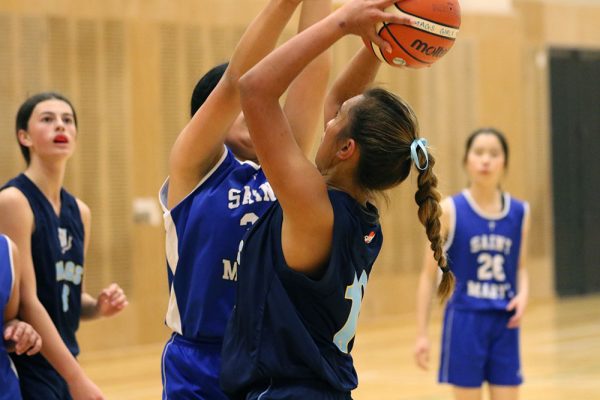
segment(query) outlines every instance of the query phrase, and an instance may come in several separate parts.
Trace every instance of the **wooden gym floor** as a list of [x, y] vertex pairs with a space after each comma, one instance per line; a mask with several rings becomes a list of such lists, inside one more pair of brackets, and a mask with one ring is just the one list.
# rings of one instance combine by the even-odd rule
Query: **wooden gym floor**
[[[567, 400], [590, 399], [600, 399], [600, 295], [534, 303], [529, 306], [522, 331], [522, 352], [525, 381], [521, 391], [521, 399]], [[426, 372], [417, 369], [412, 358], [415, 329], [414, 315], [410, 314], [396, 317], [363, 322], [359, 327], [357, 341], [353, 352], [360, 380], [359, 387], [353, 394], [354, 400], [448, 400], [452, 399], [450, 387], [436, 384], [437, 361], [439, 352], [440, 312], [433, 314], [430, 334], [434, 345], [430, 370]], [[101, 387], [108, 399], [123, 400], [161, 399], [160, 360], [163, 342], [155, 345], [99, 352], [84, 352], [80, 361], [93, 380]]]

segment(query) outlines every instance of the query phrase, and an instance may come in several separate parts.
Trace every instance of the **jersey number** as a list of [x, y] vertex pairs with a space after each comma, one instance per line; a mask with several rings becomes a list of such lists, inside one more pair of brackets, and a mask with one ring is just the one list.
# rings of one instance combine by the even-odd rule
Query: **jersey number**
[[353, 284], [348, 286], [345, 293], [345, 298], [351, 300], [352, 303], [350, 312], [347, 320], [343, 327], [335, 334], [333, 339], [334, 343], [342, 352], [347, 354], [350, 341], [355, 337], [358, 318], [361, 306], [363, 295], [367, 282], [367, 276], [365, 271], [363, 270], [359, 280], [355, 273]]
[[477, 272], [478, 280], [483, 281], [489, 280], [493, 279], [497, 281], [505, 281], [506, 277], [505, 275], [503, 266], [504, 262], [504, 258], [501, 254], [493, 255], [486, 253], [482, 253], [478, 256], [477, 260], [480, 265]]
[[62, 295], [62, 306], [63, 312], [67, 312], [69, 309], [69, 302], [70, 286], [65, 283], [63, 284]]

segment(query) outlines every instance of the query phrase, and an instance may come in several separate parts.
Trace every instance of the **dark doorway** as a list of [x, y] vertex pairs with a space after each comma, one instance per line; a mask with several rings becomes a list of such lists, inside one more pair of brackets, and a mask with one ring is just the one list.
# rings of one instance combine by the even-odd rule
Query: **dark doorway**
[[600, 292], [600, 51], [551, 49], [550, 56], [551, 112], [553, 187], [555, 240], [555, 262], [556, 292], [562, 296]]

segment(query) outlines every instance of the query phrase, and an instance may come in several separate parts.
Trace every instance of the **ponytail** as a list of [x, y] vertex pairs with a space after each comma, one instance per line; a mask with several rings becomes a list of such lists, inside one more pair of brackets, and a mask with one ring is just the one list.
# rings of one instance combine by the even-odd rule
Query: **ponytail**
[[[419, 207], [418, 212], [419, 219], [425, 228], [427, 236], [430, 242], [430, 246], [437, 264], [443, 272], [442, 279], [437, 294], [441, 301], [445, 301], [452, 293], [455, 283], [455, 278], [453, 273], [449, 269], [446, 256], [443, 247], [443, 240], [440, 233], [441, 229], [440, 217], [442, 212], [440, 204], [441, 197], [437, 189], [438, 180], [432, 169], [435, 163], [434, 157], [426, 152], [425, 145], [417, 158], [415, 150], [413, 157], [416, 166], [419, 171], [418, 182], [418, 189], [415, 195], [415, 201]], [[420, 165], [424, 165], [423, 169]]]

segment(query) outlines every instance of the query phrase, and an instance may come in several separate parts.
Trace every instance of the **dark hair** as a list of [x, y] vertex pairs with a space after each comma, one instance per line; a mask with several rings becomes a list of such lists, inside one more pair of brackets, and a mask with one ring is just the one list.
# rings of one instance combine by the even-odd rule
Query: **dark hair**
[[206, 100], [210, 94], [214, 89], [220, 80], [228, 66], [228, 63], [224, 63], [214, 67], [205, 74], [197, 83], [193, 91], [191, 98], [191, 118]]
[[[418, 137], [419, 128], [417, 118], [413, 110], [406, 102], [385, 90], [374, 88], [363, 93], [363, 99], [349, 111], [349, 121], [340, 137], [349, 137], [355, 140], [360, 151], [360, 159], [357, 166], [356, 175], [357, 183], [367, 191], [377, 192], [396, 186], [407, 178], [414, 163], [411, 157], [411, 145]], [[454, 285], [454, 277], [447, 267], [447, 262], [443, 247], [443, 240], [440, 233], [440, 222], [441, 208], [439, 204], [441, 197], [437, 189], [437, 178], [432, 169], [435, 163], [434, 157], [428, 153], [428, 167], [419, 171], [418, 188], [414, 198], [419, 208], [418, 213], [419, 219], [424, 226], [437, 263], [444, 273], [437, 294], [444, 300], [452, 293]], [[422, 151], [418, 154], [420, 165], [426, 165], [425, 155]]]
[[491, 127], [483, 127], [478, 129], [477, 129], [471, 133], [466, 142], [465, 152], [463, 159], [464, 164], [467, 160], [468, 153], [476, 137], [482, 134], [490, 134], [496, 136], [500, 143], [503, 150], [505, 157], [504, 167], [508, 167], [509, 151], [508, 144], [505, 135], [499, 130], [495, 128]]
[[62, 101], [68, 104], [72, 111], [75, 125], [77, 128], [77, 116], [74, 108], [71, 102], [66, 97], [59, 93], [55, 92], [42, 92], [32, 96], [23, 102], [18, 111], [16, 117], [16, 133], [21, 152], [28, 166], [30, 163], [30, 155], [29, 148], [21, 144], [18, 138], [18, 134], [19, 130], [28, 131], [28, 124], [34, 109], [40, 103], [44, 101], [55, 99]]

